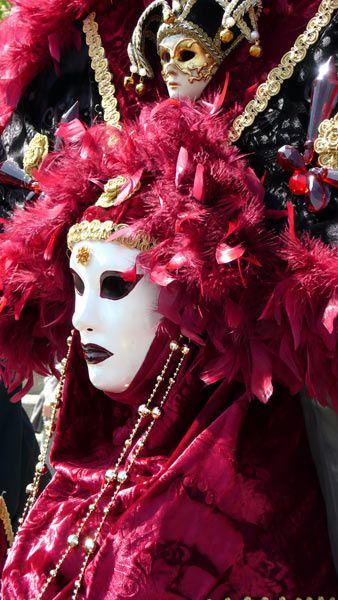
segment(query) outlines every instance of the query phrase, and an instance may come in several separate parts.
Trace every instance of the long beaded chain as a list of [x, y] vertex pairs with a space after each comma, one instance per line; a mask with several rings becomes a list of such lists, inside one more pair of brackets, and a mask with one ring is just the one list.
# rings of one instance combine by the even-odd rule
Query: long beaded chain
[[34, 476], [33, 482], [27, 485], [26, 490], [28, 497], [21, 517], [19, 520], [19, 526], [21, 526], [31, 508], [35, 502], [39, 491], [41, 478], [44, 473], [47, 472], [47, 455], [52, 434], [55, 430], [58, 413], [61, 402], [65, 380], [67, 364], [69, 356], [73, 332], [67, 339], [68, 350], [66, 358], [62, 359], [61, 364], [61, 373], [59, 382], [56, 391], [54, 400], [50, 403], [51, 409], [51, 415], [49, 423], [45, 428], [45, 436], [42, 447], [39, 454]]
[[[63, 563], [72, 550], [79, 546], [84, 528], [106, 491], [111, 487], [112, 497], [102, 511], [102, 515], [96, 530], [92, 536], [84, 538], [83, 545], [85, 554], [80, 571], [73, 588], [71, 600], [76, 600], [81, 587], [86, 568], [91, 556], [98, 545], [101, 531], [110, 511], [115, 504], [120, 490], [126, 481], [135, 462], [146, 442], [156, 420], [162, 416], [164, 405], [186, 357], [190, 350], [186, 344], [180, 346], [178, 342], [170, 341], [170, 351], [161, 372], [157, 377], [154, 387], [147, 401], [138, 407], [138, 416], [134, 426], [129, 436], [125, 441], [120, 454], [113, 468], [109, 468], [106, 472], [102, 486], [90, 505], [85, 515], [80, 522], [75, 532], [70, 534], [67, 539], [67, 546], [54, 567], [50, 572], [41, 590], [34, 600], [42, 600], [42, 599], [50, 584], [56, 577]], [[63, 391], [72, 337], [67, 340], [69, 347], [67, 358], [62, 361], [62, 372], [55, 400], [52, 407], [51, 424], [42, 449], [33, 482], [28, 488], [29, 496], [21, 522], [25, 517], [32, 506], [38, 493], [40, 479], [44, 469], [50, 437], [55, 428], [57, 410], [60, 405]], [[180, 350], [181, 355], [177, 365], [168, 382], [161, 399], [157, 406], [151, 406], [155, 396], [162, 382], [170, 364], [173, 355]], [[134, 447], [133, 451], [128, 452], [142, 424], [147, 417], [151, 419], [149, 424], [139, 438]], [[124, 466], [120, 469], [122, 462], [124, 462]]]

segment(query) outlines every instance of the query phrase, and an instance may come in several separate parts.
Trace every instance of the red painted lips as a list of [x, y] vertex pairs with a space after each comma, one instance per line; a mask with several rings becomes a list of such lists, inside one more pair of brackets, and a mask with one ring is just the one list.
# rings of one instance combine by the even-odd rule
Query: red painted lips
[[114, 354], [102, 347], [98, 345], [94, 344], [82, 344], [83, 354], [84, 352], [84, 357], [87, 363], [92, 364], [97, 364], [104, 361]]

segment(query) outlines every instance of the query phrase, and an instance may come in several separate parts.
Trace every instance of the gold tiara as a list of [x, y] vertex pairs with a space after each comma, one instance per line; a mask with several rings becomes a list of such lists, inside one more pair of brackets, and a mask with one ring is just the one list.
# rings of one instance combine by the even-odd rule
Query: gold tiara
[[67, 247], [72, 251], [76, 243], [83, 241], [105, 241], [116, 232], [126, 229], [127, 235], [120, 235], [115, 241], [129, 248], [145, 251], [150, 249], [156, 245], [156, 243], [149, 235], [144, 233], [130, 234], [129, 226], [125, 224], [117, 224], [110, 220], [107, 220], [102, 222], [97, 219], [90, 221], [85, 220], [72, 226], [69, 230], [67, 237]]

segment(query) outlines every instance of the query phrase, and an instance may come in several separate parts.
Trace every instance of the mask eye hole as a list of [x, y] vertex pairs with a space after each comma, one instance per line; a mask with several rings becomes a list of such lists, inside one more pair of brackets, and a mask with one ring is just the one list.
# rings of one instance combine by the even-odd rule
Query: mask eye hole
[[160, 54], [160, 61], [161, 59], [162, 63], [166, 63], [170, 62], [170, 55], [169, 51], [165, 49], [161, 49]]
[[178, 60], [181, 62], [187, 62], [193, 59], [196, 55], [196, 53], [195, 52], [190, 50], [184, 49], [179, 52]]
[[134, 288], [142, 276], [137, 274], [135, 281], [125, 281], [119, 273], [115, 272], [106, 272], [101, 275], [100, 282], [100, 297], [112, 300], [118, 300], [123, 298], [127, 296]]
[[83, 295], [84, 291], [84, 283], [80, 276], [74, 271], [72, 269], [71, 272], [73, 278], [75, 291], [81, 296]]

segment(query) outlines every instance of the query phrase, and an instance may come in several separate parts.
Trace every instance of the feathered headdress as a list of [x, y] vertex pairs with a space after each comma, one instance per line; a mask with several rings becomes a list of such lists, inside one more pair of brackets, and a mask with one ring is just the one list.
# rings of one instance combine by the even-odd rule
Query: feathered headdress
[[[267, 264], [274, 272], [272, 243], [263, 226], [263, 187], [235, 148], [226, 147], [222, 142], [229, 118], [216, 113], [213, 107], [169, 100], [143, 110], [138, 122], [117, 133], [103, 126], [87, 130], [79, 124], [62, 125], [58, 133], [64, 138], [65, 148], [60, 154], [49, 155], [36, 176], [43, 194], [35, 205], [16, 211], [1, 240], [0, 255], [0, 275], [3, 287], [2, 312], [0, 323], [0, 353], [5, 358], [4, 369], [8, 375], [16, 371], [15, 383], [35, 370], [42, 373], [52, 368], [57, 357], [63, 353], [73, 310], [72, 283], [68, 268], [66, 238], [70, 247], [81, 237], [82, 222], [104, 224], [109, 222], [115, 225], [104, 237], [113, 241], [135, 245], [148, 240], [137, 260], [153, 282], [162, 287], [159, 310], [201, 347], [201, 376], [207, 382], [236, 377], [245, 381], [249, 391], [265, 401], [271, 393], [271, 385], [261, 378], [261, 365], [254, 364], [253, 355], [257, 348], [257, 340], [249, 343], [250, 321], [256, 320], [264, 295]], [[109, 200], [109, 186], [115, 188]]]

